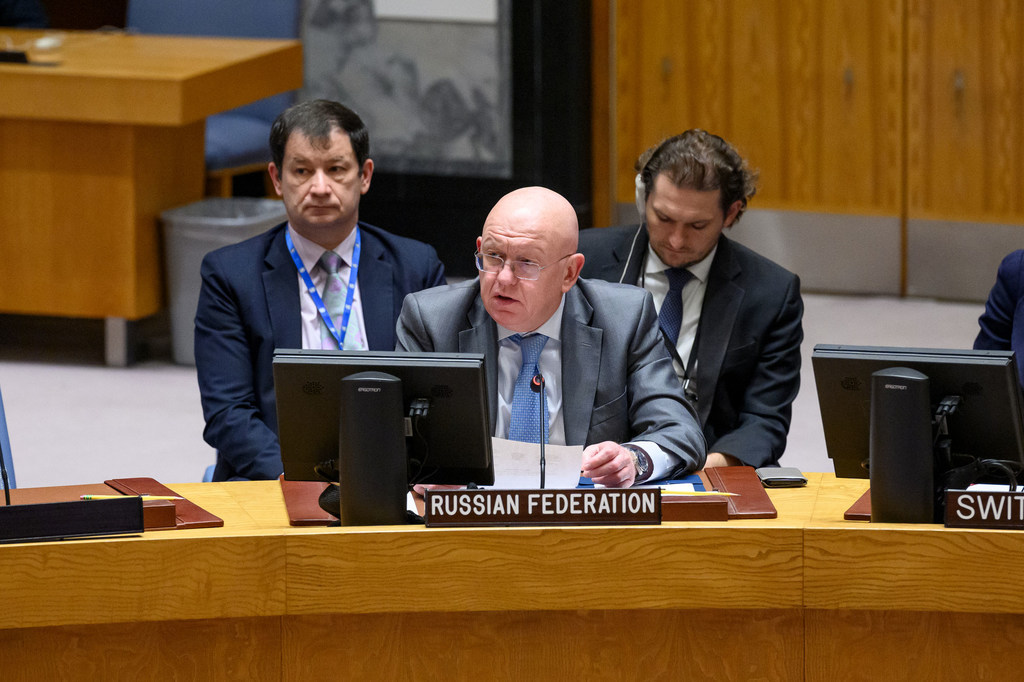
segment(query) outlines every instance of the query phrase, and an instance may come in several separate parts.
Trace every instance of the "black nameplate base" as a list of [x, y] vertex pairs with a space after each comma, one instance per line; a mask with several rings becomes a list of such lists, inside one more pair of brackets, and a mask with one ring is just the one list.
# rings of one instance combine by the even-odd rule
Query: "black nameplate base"
[[0, 50], [0, 63], [16, 63], [27, 64], [28, 60], [27, 53], [20, 50]]
[[0, 506], [0, 543], [24, 542], [82, 537], [127, 534], [140, 534], [144, 532], [143, 498], [138, 496], [125, 496], [121, 498], [102, 500], [57, 502]]
[[957, 528], [980, 528], [1024, 530], [1024, 490], [1005, 491], [946, 490], [945, 526]]
[[489, 489], [428, 490], [425, 497], [425, 524], [429, 527], [518, 526], [593, 525], [657, 525], [661, 523], [661, 490], [656, 488], [617, 489], [597, 488], [593, 489], [581, 488], [577, 489], [543, 489], [511, 490]]

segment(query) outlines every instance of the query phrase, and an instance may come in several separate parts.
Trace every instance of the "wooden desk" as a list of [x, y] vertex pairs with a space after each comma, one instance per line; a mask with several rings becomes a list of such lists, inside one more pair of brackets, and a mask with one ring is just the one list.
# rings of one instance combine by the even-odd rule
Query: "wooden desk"
[[[67, 32], [59, 66], [0, 64], [0, 241], [0, 312], [133, 320], [155, 313], [162, 305], [162, 262], [157, 223], [159, 212], [203, 198], [204, 181], [204, 119], [209, 115], [302, 86], [302, 48], [298, 41], [124, 35], [117, 33]], [[42, 32], [0, 28], [16, 45], [28, 44]], [[108, 360], [117, 365], [116, 351], [108, 340]]]
[[836, 681], [850, 679], [944, 680], [1017, 679], [1021, 676], [1018, 656], [1024, 643], [1024, 533], [1016, 531], [948, 529], [938, 525], [887, 524], [843, 521], [843, 512], [868, 488], [868, 481], [822, 476], [812, 518], [804, 532], [804, 602], [806, 609], [807, 679]]
[[[84, 679], [568, 679], [1009, 679], [1019, 666], [1007, 652], [1021, 637], [1020, 616], [981, 616], [981, 611], [1024, 612], [1013, 600], [991, 608], [1019, 572], [1006, 559], [1011, 548], [1024, 549], [1024, 534], [1001, 531], [946, 531], [934, 526], [879, 527], [840, 520], [864, 486], [813, 473], [808, 488], [770, 491], [780, 513], [777, 520], [664, 524], [660, 527], [501, 529], [428, 529], [402, 526], [334, 529], [289, 527], [276, 482], [171, 485], [225, 520], [224, 528], [153, 532], [137, 538], [0, 546], [4, 609], [0, 610], [0, 651], [5, 680]], [[880, 604], [875, 592], [924, 593], [957, 546], [972, 556], [968, 569], [984, 575], [996, 567], [1008, 575], [973, 586], [975, 613], [943, 608], [965, 581], [945, 579], [926, 605], [905, 596]], [[976, 650], [958, 648], [964, 624], [982, 625], [991, 618], [1003, 628], [994, 642], [968, 640]], [[927, 576], [903, 569], [930, 566]]]

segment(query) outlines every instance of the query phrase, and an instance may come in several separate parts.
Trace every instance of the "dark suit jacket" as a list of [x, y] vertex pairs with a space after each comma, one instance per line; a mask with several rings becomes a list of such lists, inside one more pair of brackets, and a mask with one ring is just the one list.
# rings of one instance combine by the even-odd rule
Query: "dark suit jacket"
[[991, 291], [985, 306], [985, 311], [979, 319], [980, 330], [973, 347], [982, 350], [1014, 350], [1017, 359], [1020, 382], [1024, 387], [1024, 250], [1018, 250], [1011, 253], [1004, 258], [999, 267], [996, 281]]
[[[701, 316], [695, 380], [699, 397], [696, 407], [710, 451], [730, 454], [755, 467], [776, 463], [783, 454], [800, 377], [803, 306], [797, 276], [747, 248], [722, 235], [710, 270]], [[648, 249], [648, 232], [635, 225], [583, 230], [580, 235], [580, 252], [586, 256], [582, 275], [611, 281], [637, 284]]]
[[[285, 224], [280, 225], [255, 238], [216, 250], [205, 257], [201, 269], [202, 285], [195, 323], [195, 359], [206, 425], [203, 438], [218, 451], [214, 480], [226, 480], [231, 478], [272, 479], [282, 472], [271, 361], [275, 348], [301, 348], [300, 292], [296, 269], [285, 243]], [[431, 246], [360, 223], [362, 245], [358, 277], [367, 342], [371, 350], [394, 350], [395, 325], [405, 294], [445, 283], [443, 266]]]
[[[685, 399], [657, 327], [657, 316], [649, 293], [630, 287], [580, 280], [565, 296], [561, 330], [562, 354], [563, 418], [567, 445], [588, 445], [604, 441], [648, 440], [681, 457], [683, 464], [676, 473], [682, 475], [703, 467], [706, 446], [692, 410]], [[498, 357], [497, 326], [486, 311], [480, 298], [479, 279], [408, 295], [397, 325], [398, 350], [484, 353], [489, 395], [496, 397]], [[490, 405], [492, 433], [496, 422], [496, 399]]]

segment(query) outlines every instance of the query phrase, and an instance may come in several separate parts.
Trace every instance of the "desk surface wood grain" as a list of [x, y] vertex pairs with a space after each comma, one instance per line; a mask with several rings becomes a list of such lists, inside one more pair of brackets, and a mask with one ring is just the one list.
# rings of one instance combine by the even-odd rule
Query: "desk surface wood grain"
[[[57, 65], [0, 64], [0, 118], [128, 124], [181, 126], [269, 95], [299, 88], [302, 84], [302, 46], [300, 41], [141, 35], [115, 33], [66, 31]], [[4, 28], [3, 33], [16, 45], [29, 46], [42, 32]]]

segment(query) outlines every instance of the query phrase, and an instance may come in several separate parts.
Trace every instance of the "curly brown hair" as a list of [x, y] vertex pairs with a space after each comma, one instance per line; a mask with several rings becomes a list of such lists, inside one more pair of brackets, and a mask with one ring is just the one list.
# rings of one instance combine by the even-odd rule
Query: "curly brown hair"
[[700, 129], [692, 129], [666, 139], [645, 151], [636, 162], [635, 168], [644, 187], [644, 198], [652, 191], [656, 177], [663, 172], [676, 186], [703, 191], [721, 190], [721, 204], [723, 213], [727, 213], [731, 205], [737, 201], [741, 201], [741, 208], [735, 220], [738, 221], [747, 206], [747, 201], [755, 195], [758, 173], [750, 168], [734, 147], [720, 137]]

